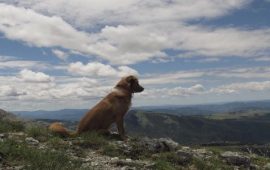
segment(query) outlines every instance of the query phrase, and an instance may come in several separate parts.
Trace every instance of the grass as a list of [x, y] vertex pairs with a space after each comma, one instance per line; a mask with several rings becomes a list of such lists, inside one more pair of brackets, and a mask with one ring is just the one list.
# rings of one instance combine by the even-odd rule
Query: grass
[[212, 158], [206, 161], [204, 160], [194, 158], [192, 162], [192, 163], [197, 169], [204, 170], [214, 169], [227, 170], [233, 170], [234, 168], [222, 162], [223, 161], [217, 158]]
[[24, 128], [25, 128], [23, 123], [19, 121], [3, 120], [0, 119], [0, 133], [12, 132], [16, 132], [24, 130]]
[[219, 154], [226, 151], [238, 152], [240, 151], [239, 147], [235, 146], [210, 146], [205, 148], [210, 151], [211, 151], [215, 154]]
[[40, 170], [52, 170], [56, 169], [61, 170], [68, 170], [79, 169], [82, 163], [79, 161], [70, 159], [65, 152], [58, 151], [44, 150], [41, 151], [31, 147], [29, 147], [24, 143], [19, 143], [13, 140], [4, 140], [6, 141], [0, 143], [0, 151], [3, 156], [4, 154], [4, 160], [5, 162], [14, 166], [19, 165], [25, 165], [24, 169], [33, 170], [39, 169]]
[[43, 126], [35, 124], [32, 124], [28, 125], [25, 129], [25, 131], [27, 135], [36, 139], [42, 142], [43, 141], [47, 141], [49, 137], [49, 132], [47, 128]]
[[108, 145], [108, 141], [105, 136], [102, 135], [97, 133], [98, 132], [87, 132], [80, 135], [80, 139], [79, 139], [77, 144], [82, 147], [85, 148], [99, 149], [101, 147]]
[[60, 149], [64, 150], [68, 149], [70, 147], [67, 141], [65, 141], [61, 138], [57, 136], [52, 136], [54, 137], [49, 138], [47, 142], [47, 145], [51, 148], [59, 150], [62, 150]]
[[253, 162], [253, 163], [262, 167], [266, 165], [266, 164], [270, 162], [270, 158], [269, 158], [258, 156], [251, 158], [251, 162]]
[[155, 167], [153, 167], [157, 170], [175, 170], [175, 167], [172, 166], [171, 163], [168, 162], [164, 160], [158, 159], [160, 160], [155, 161]]
[[184, 165], [185, 166], [186, 166], [190, 163], [184, 161], [183, 159], [174, 152], [167, 152], [163, 153], [159, 153], [154, 159], [153, 157], [155, 164], [155, 168], [159, 170], [176, 169], [182, 169]]

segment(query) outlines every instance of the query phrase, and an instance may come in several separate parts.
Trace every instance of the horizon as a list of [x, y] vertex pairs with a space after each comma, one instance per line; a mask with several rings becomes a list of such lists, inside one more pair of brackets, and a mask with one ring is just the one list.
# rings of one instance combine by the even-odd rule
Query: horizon
[[46, 0], [42, 1], [12, 0], [0, 0], [0, 67], [0, 108], [6, 110], [59, 110], [67, 108], [87, 108], [91, 107], [107, 94], [121, 77], [132, 74], [138, 76], [140, 84], [146, 88], [143, 93], [135, 94], [132, 102], [134, 106], [193, 105], [216, 103], [228, 103], [238, 101], [252, 101], [269, 100], [270, 92], [270, 0], [203, 0], [199, 1], [193, 0], [170, 1], [164, 0], [150, 1], [128, 0], [98, 1], [71, 0], [67, 1], [58, 1]]
[[[204, 103], [193, 104], [181, 105], [182, 104], [176, 105], [149, 105], [135, 106], [131, 106], [129, 110], [129, 111], [133, 109], [137, 109], [150, 107], [161, 107], [159, 108], [168, 107], [188, 107], [199, 106], [216, 105], [222, 105], [238, 103], [245, 103], [262, 102], [270, 102], [270, 99], [265, 99], [263, 100], [252, 100], [234, 101], [222, 102]], [[44, 111], [53, 112], [53, 111], [70, 110], [87, 110], [91, 109], [94, 105], [87, 108], [66, 108], [55, 110], [21, 110], [8, 110], [6, 111], [13, 112], [29, 112]]]

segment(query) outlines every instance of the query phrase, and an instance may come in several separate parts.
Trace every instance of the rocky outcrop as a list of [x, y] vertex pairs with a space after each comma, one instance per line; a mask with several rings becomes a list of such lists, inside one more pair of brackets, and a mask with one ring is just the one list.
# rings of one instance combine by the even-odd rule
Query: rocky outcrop
[[[9, 142], [19, 148], [20, 146], [32, 149], [38, 152], [56, 152], [59, 150], [64, 151], [64, 155], [68, 156], [70, 161], [74, 160], [80, 162], [79, 168], [86, 169], [99, 169], [122, 170], [145, 170], [158, 169], [157, 167], [165, 169], [222, 169], [270, 169], [269, 158], [265, 158], [260, 156], [253, 150], [249, 152], [241, 149], [233, 152], [231, 151], [225, 151], [224, 148], [217, 150], [211, 146], [206, 147], [198, 146], [181, 146], [176, 142], [169, 138], [153, 138], [145, 137], [137, 138], [131, 137], [125, 142], [111, 136], [102, 137], [98, 136], [93, 136], [101, 139], [85, 137], [82, 135], [75, 138], [60, 138], [47, 133], [45, 127], [42, 131], [42, 127], [32, 123], [24, 126], [28, 127], [24, 129], [15, 128], [10, 131], [0, 133], [0, 147], [2, 143]], [[0, 169], [27, 169], [30, 164], [24, 165], [16, 162], [14, 165], [7, 158], [9, 154], [4, 154], [3, 150], [0, 149]], [[31, 129], [31, 125], [37, 128], [33, 131], [28, 131], [25, 129]], [[5, 117], [6, 113], [1, 112], [1, 116]]]
[[249, 167], [251, 162], [249, 157], [243, 155], [243, 154], [236, 152], [227, 151], [225, 152], [220, 155], [222, 159], [224, 159], [227, 163], [231, 165], [240, 166]]

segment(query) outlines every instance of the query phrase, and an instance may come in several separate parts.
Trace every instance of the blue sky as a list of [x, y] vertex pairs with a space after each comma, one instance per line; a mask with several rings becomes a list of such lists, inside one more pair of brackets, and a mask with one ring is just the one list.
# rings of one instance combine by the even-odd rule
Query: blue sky
[[97, 1], [73, 0], [0, 0], [0, 108], [10, 110], [53, 110], [67, 108], [88, 108], [92, 106], [112, 89], [115, 84], [121, 77], [131, 74], [137, 75], [141, 83], [146, 89], [143, 93], [134, 95], [133, 106], [154, 105], [181, 105], [250, 100], [261, 100], [270, 99], [270, 0], [175, 0], [170, 1], [164, 0], [146, 1], [134, 0], [114, 0], [110, 1], [102, 0]]

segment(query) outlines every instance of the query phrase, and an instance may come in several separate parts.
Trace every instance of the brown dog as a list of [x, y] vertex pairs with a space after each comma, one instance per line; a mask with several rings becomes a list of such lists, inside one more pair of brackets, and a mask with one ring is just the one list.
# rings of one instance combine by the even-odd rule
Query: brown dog
[[[114, 88], [114, 90], [110, 93], [96, 105], [90, 110], [86, 113], [79, 123], [76, 134], [80, 134], [84, 132], [88, 131], [109, 132], [109, 129], [112, 123], [116, 123], [118, 131], [122, 139], [126, 139], [124, 127], [124, 117], [129, 108], [131, 104], [131, 100], [133, 93], [143, 92], [144, 88], [139, 85], [138, 79], [134, 76], [128, 76], [121, 79]], [[75, 134], [69, 132], [58, 122], [57, 122], [50, 125], [49, 129], [52, 131], [61, 135], [69, 134], [69, 136], [73, 136]]]

